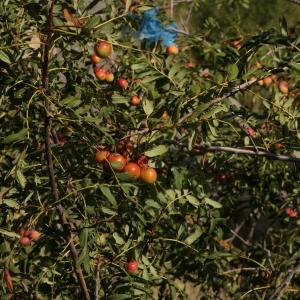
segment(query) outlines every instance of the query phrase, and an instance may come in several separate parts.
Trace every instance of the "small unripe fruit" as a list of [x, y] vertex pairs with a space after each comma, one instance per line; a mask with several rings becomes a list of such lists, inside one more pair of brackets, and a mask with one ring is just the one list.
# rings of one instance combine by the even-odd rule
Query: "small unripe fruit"
[[157, 180], [157, 173], [155, 169], [151, 167], [146, 167], [148, 168], [143, 168], [141, 169], [140, 178], [143, 181], [147, 183], [152, 184]]
[[95, 54], [94, 54], [90, 56], [90, 60], [91, 60], [93, 64], [96, 64], [100, 62], [101, 60], [101, 58]]
[[38, 240], [41, 234], [41, 233], [35, 230], [32, 230], [29, 237], [30, 237], [31, 240]]
[[141, 100], [139, 96], [135, 95], [132, 96], [130, 101], [131, 105], [136, 106], [139, 104], [140, 104]]
[[114, 74], [112, 72], [108, 71], [107, 73], [106, 71], [106, 75], [105, 80], [108, 82], [113, 82], [114, 78]]
[[19, 241], [21, 245], [26, 246], [30, 244], [31, 240], [27, 237], [22, 237]]
[[282, 80], [278, 82], [278, 87], [281, 93], [286, 94], [288, 93], [288, 82]]
[[112, 47], [110, 43], [106, 41], [99, 41], [95, 46], [95, 53], [99, 56], [103, 58], [108, 57], [112, 52]]
[[130, 273], [136, 273], [138, 269], [139, 264], [137, 263], [139, 262], [132, 260], [134, 261], [131, 261], [127, 262], [126, 269], [127, 272]]
[[127, 89], [128, 87], [128, 82], [125, 78], [121, 77], [117, 80], [117, 83], [119, 86], [120, 87], [123, 89]]
[[168, 55], [174, 55], [178, 54], [179, 50], [177, 46], [175, 45], [169, 45], [168, 47], [167, 45], [166, 51]]
[[106, 71], [104, 69], [97, 67], [95, 68], [94, 69], [94, 73], [97, 79], [98, 79], [102, 81], [106, 79]]

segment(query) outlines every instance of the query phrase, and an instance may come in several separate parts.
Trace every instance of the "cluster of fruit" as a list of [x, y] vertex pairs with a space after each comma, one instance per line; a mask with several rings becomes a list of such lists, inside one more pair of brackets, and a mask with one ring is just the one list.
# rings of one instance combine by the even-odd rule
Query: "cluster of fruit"
[[148, 166], [148, 159], [144, 156], [139, 157], [136, 162], [131, 162], [129, 155], [123, 155], [117, 152], [112, 153], [105, 148], [100, 148], [96, 150], [95, 160], [99, 162], [104, 164], [104, 168], [107, 170], [113, 170], [117, 172], [121, 172], [122, 176], [120, 177], [130, 180], [135, 180], [139, 179], [146, 183], [153, 184], [157, 179], [157, 173], [155, 169]]
[[[273, 75], [267, 77], [263, 79], [258, 81], [258, 83], [260, 86], [264, 86], [268, 87], [269, 86], [277, 81], [276, 75], [273, 74]], [[289, 86], [287, 81], [283, 80], [279, 80], [277, 83], [278, 88], [282, 94], [288, 94], [289, 90]]]
[[40, 235], [41, 235], [40, 232], [39, 232], [35, 230], [29, 230], [21, 229], [19, 233], [21, 237], [19, 241], [21, 245], [26, 246], [30, 244], [32, 242], [30, 241], [35, 241], [39, 239]]
[[112, 51], [112, 47], [111, 44], [106, 41], [99, 41], [95, 46], [94, 51], [95, 49], [95, 52], [90, 58], [93, 64], [96, 65], [94, 69], [94, 73], [97, 79], [101, 80], [102, 81], [113, 82], [114, 78], [114, 74], [109, 70], [105, 70], [104, 68], [97, 66], [102, 60], [104, 58], [106, 58], [111, 55]]
[[[102, 60], [102, 59], [107, 58], [112, 54], [112, 46], [109, 42], [102, 40], [96, 44], [94, 49], [95, 53], [91, 55], [90, 59], [95, 66], [94, 69], [94, 73], [97, 79], [101, 81], [113, 82], [114, 80], [114, 75], [112, 71], [104, 69], [103, 67], [97, 66]], [[124, 90], [128, 88], [129, 84], [127, 79], [123, 77], [121, 77], [117, 79], [117, 83], [120, 88]], [[130, 103], [134, 106], [140, 104], [141, 100], [139, 96], [134, 94], [131, 98]]]

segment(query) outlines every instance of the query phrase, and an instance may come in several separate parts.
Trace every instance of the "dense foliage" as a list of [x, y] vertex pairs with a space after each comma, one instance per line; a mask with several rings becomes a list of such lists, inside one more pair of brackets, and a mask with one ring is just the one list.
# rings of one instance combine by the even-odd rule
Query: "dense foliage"
[[[274, 299], [279, 296], [292, 300], [299, 291], [299, 224], [297, 210], [300, 203], [299, 170], [300, 34], [296, 27], [290, 30], [285, 19], [281, 18], [279, 27], [243, 36], [233, 34], [220, 27], [214, 31], [214, 18], [208, 19], [205, 27], [190, 34], [179, 28], [176, 40], [179, 50], [178, 55], [167, 55], [165, 44], [141, 39], [143, 15], [154, 6], [150, 1], [50, 1], [49, 5], [43, 1], [0, 1], [0, 87], [1, 123], [0, 144], [0, 267], [3, 272], [0, 299], [89, 299], [82, 295], [82, 280], [86, 283], [91, 299]], [[144, 175], [140, 181], [116, 169], [120, 166], [106, 155], [95, 158], [96, 153], [104, 150], [116, 152], [139, 164], [142, 171], [147, 167], [156, 169], [157, 179]], [[89, 60], [99, 40], [107, 41], [114, 51], [95, 65]], [[156, 19], [167, 33], [173, 21], [167, 18], [169, 7], [162, 4]], [[99, 80], [102, 69], [113, 73], [113, 82]], [[196, 12], [202, 4], [208, 6], [211, 1], [193, 1]], [[236, 1], [236, 5], [248, 10], [247, 1]], [[128, 87], [121, 84], [119, 78], [127, 79]]]

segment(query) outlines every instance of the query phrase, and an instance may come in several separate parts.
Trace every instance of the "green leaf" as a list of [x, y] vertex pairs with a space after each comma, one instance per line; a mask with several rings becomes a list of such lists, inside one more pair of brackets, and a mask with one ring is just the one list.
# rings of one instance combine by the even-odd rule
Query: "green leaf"
[[81, 100], [76, 97], [72, 96], [70, 96], [60, 101], [60, 104], [64, 106], [66, 106], [72, 108], [79, 106], [81, 104]]
[[107, 199], [113, 206], [113, 207], [117, 207], [117, 202], [114, 196], [111, 192], [109, 188], [110, 187], [104, 186], [100, 186], [100, 189], [103, 194]]
[[24, 128], [19, 131], [19, 132], [11, 134], [6, 137], [5, 137], [3, 142], [6, 144], [14, 142], [22, 141], [26, 137], [28, 132], [26, 128]]
[[14, 232], [12, 232], [2, 228], [0, 228], [0, 234], [5, 235], [9, 237], [16, 238], [20, 238], [20, 235]]
[[209, 198], [205, 197], [204, 199], [205, 203], [215, 208], [221, 208], [222, 206], [223, 205], [218, 202]]
[[230, 81], [236, 79], [239, 72], [238, 66], [235, 64], [231, 64], [227, 66], [228, 78]]
[[199, 200], [194, 196], [192, 195], [187, 195], [185, 196], [187, 200], [190, 204], [191, 204], [196, 207], [198, 207], [200, 204]]
[[153, 102], [147, 99], [144, 99], [143, 102], [143, 107], [144, 111], [148, 117], [149, 116], [150, 116], [154, 109], [154, 107]]
[[113, 236], [117, 244], [121, 245], [125, 244], [125, 242], [123, 238], [116, 232], [115, 233], [114, 231]]
[[9, 56], [2, 50], [0, 50], [0, 60], [1, 60], [6, 63], [8, 64], [12, 64], [11, 63]]
[[191, 245], [193, 243], [202, 235], [203, 231], [202, 232], [201, 228], [198, 228], [195, 232], [188, 237], [186, 238], [185, 243], [189, 245]]
[[16, 172], [16, 178], [18, 182], [24, 190], [27, 181], [21, 170], [18, 169]]
[[152, 149], [145, 152], [145, 155], [149, 157], [152, 157], [159, 156], [167, 152], [168, 151], [168, 147], [165, 145], [159, 145]]
[[3, 202], [4, 204], [12, 208], [19, 209], [20, 207], [21, 206], [17, 203], [18, 202], [12, 199], [5, 199]]

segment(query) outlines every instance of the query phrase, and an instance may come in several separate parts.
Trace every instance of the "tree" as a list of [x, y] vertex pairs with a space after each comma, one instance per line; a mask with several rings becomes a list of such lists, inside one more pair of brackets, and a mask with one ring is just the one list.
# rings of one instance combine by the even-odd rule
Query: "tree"
[[[299, 168], [299, 31], [289, 31], [286, 20], [282, 17], [280, 27], [246, 36], [236, 42], [228, 32], [220, 41], [209, 35], [209, 29], [202, 34], [186, 34], [167, 19], [164, 7], [159, 11], [145, 1], [51, 1], [47, 3], [39, 1], [1, 1], [1, 42], [0, 46], [1, 88], [1, 193], [0, 231], [1, 235], [1, 267], [3, 271], [2, 299], [193, 299], [186, 287], [196, 285], [202, 294], [194, 299], [252, 298], [271, 299], [295, 296], [299, 288], [298, 242]], [[178, 47], [179, 54], [168, 55], [165, 50], [169, 46]], [[99, 57], [90, 58], [96, 46], [105, 47], [105, 51], [95, 50]], [[138, 96], [138, 101], [131, 101], [132, 96]]]

